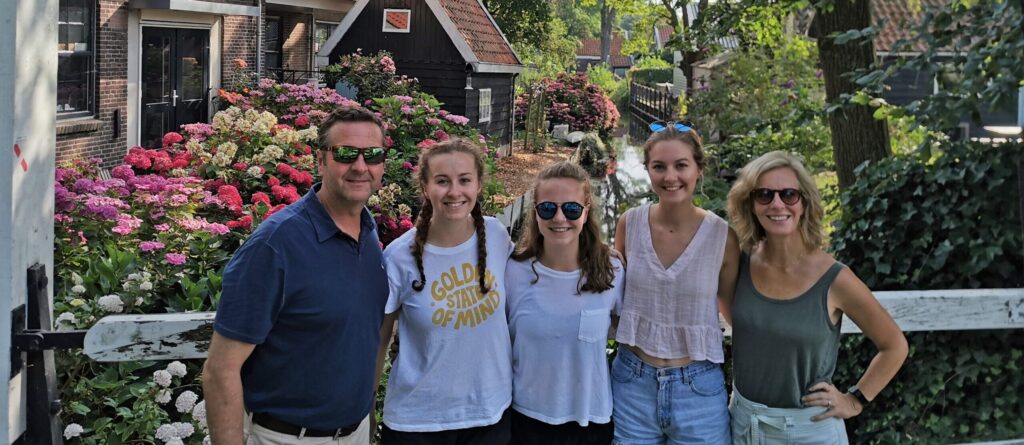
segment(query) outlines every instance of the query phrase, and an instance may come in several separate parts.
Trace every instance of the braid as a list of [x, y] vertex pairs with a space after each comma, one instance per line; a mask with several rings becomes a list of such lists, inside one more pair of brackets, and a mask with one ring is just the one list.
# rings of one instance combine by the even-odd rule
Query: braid
[[425, 199], [416, 222], [416, 231], [414, 242], [411, 247], [412, 254], [415, 260], [419, 274], [419, 279], [413, 281], [412, 286], [415, 291], [422, 291], [425, 285], [425, 274], [423, 264], [423, 253], [428, 234], [431, 219], [433, 211], [431, 202]]
[[486, 267], [486, 248], [485, 221], [482, 212], [480, 201], [478, 199], [472, 211], [472, 215], [478, 239], [478, 260], [477, 265], [480, 289], [483, 294], [487, 294], [490, 290], [487, 286], [485, 281]]

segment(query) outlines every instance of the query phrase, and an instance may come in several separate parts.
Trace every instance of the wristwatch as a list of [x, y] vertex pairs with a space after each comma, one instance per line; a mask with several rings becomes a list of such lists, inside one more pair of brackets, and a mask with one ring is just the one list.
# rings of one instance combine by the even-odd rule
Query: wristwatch
[[863, 408], [867, 408], [869, 401], [864, 395], [858, 387], [855, 385], [848, 388], [848, 393], [852, 395], [859, 401]]

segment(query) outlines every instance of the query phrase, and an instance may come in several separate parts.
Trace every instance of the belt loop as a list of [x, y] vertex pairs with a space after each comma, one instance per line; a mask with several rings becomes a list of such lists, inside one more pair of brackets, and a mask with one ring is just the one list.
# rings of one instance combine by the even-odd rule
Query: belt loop
[[792, 416], [786, 416], [785, 419], [786, 423], [786, 427], [787, 429], [791, 428], [795, 426], [795, 424], [794, 420]]
[[308, 428], [302, 427], [298, 436], [298, 439], [303, 439], [307, 429]]

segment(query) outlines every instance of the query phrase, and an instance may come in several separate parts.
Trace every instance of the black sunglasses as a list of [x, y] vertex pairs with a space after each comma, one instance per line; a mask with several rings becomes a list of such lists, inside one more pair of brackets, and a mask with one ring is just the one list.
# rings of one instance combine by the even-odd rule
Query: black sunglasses
[[579, 219], [582, 215], [585, 208], [585, 205], [575, 202], [565, 202], [561, 204], [561, 206], [553, 202], [541, 202], [535, 206], [536, 213], [542, 220], [549, 220], [554, 218], [559, 208], [560, 207], [565, 218], [571, 221]]
[[692, 122], [686, 121], [680, 121], [669, 123], [662, 121], [654, 121], [649, 126], [650, 130], [655, 133], [664, 131], [668, 128], [671, 127], [680, 132], [689, 132], [690, 130], [695, 128]]
[[802, 194], [798, 189], [790, 188], [779, 189], [757, 188], [751, 191], [751, 196], [756, 203], [763, 205], [768, 205], [773, 201], [776, 194], [778, 194], [784, 204], [789, 205], [797, 204], [802, 198]]
[[339, 145], [322, 149], [331, 152], [335, 161], [340, 163], [349, 164], [356, 162], [359, 156], [362, 155], [365, 163], [369, 165], [374, 165], [382, 163], [386, 160], [387, 150], [381, 147], [372, 147], [362, 148]]

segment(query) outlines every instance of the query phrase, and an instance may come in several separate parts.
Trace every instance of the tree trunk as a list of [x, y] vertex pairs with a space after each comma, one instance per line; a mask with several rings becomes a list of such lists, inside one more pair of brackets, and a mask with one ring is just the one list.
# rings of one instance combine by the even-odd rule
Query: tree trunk
[[612, 31], [615, 14], [615, 10], [609, 5], [608, 0], [601, 1], [601, 61], [611, 67], [610, 56], [610, 49], [612, 37]]
[[[851, 29], [861, 29], [871, 26], [870, 0], [838, 0], [832, 3], [834, 9], [828, 13], [818, 9], [818, 44], [820, 61], [824, 76], [827, 100], [831, 103], [837, 102], [842, 94], [852, 94], [857, 90], [856, 85], [843, 75], [856, 69], [869, 67], [873, 63], [874, 51], [872, 42], [855, 41], [844, 45], [835, 45], [830, 34], [846, 32]], [[840, 190], [855, 182], [854, 169], [865, 161], [875, 161], [891, 156], [891, 148], [886, 121], [873, 119], [873, 107], [853, 105], [828, 115]]]

